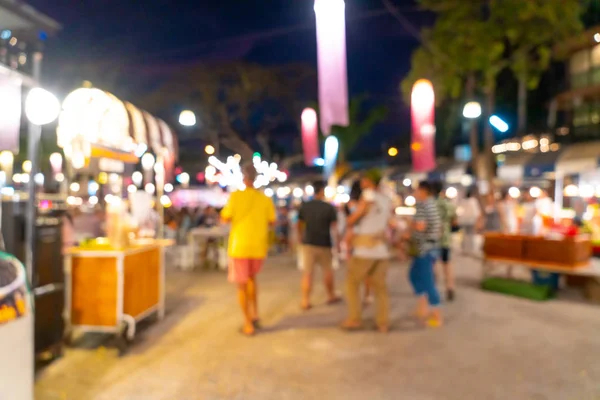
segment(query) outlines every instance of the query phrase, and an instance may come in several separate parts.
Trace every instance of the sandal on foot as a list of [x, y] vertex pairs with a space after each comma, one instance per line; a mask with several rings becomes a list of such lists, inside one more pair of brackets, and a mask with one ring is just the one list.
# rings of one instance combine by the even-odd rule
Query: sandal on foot
[[343, 330], [351, 332], [354, 331], [358, 331], [363, 329], [362, 325], [363, 324], [352, 321], [346, 321], [341, 324], [340, 328]]
[[434, 328], [439, 328], [443, 326], [443, 321], [439, 319], [435, 318], [428, 318], [426, 322], [427, 327]]
[[332, 298], [327, 301], [327, 305], [333, 305], [342, 302], [342, 299], [343, 298], [335, 296], [337, 297]]
[[244, 326], [239, 328], [239, 333], [247, 337], [253, 337], [256, 333], [254, 329], [254, 327], [252, 331], [247, 331]]

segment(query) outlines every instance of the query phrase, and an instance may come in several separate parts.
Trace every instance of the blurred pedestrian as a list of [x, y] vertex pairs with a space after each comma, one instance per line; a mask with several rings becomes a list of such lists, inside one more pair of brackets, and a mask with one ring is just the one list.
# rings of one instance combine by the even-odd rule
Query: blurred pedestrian
[[529, 192], [525, 192], [523, 201], [522, 205], [522, 209], [523, 215], [521, 220], [521, 224], [519, 229], [519, 233], [523, 235], [537, 235], [539, 231], [539, 226], [536, 222], [538, 215], [538, 211], [535, 200]]
[[414, 217], [411, 235], [411, 242], [413, 259], [410, 269], [409, 277], [415, 293], [418, 297], [416, 316], [422, 319], [431, 327], [440, 327], [443, 323], [440, 308], [441, 299], [435, 283], [434, 266], [440, 244], [443, 225], [433, 193], [432, 185], [427, 182], [420, 182], [415, 194], [416, 203], [416, 213]]
[[444, 196], [443, 185], [439, 182], [435, 187], [435, 191], [437, 194], [437, 203], [439, 215], [442, 223], [440, 245], [440, 260], [442, 267], [446, 292], [446, 297], [448, 301], [453, 301], [455, 297], [455, 289], [454, 274], [451, 262], [451, 238], [452, 227], [455, 222], [456, 216], [456, 208], [452, 202]]
[[505, 234], [516, 234], [518, 231], [517, 203], [510, 195], [508, 191], [504, 191], [498, 208], [500, 215], [502, 232]]
[[482, 220], [482, 214], [479, 202], [475, 196], [475, 188], [471, 188], [467, 190], [465, 198], [460, 201], [457, 210], [457, 221], [462, 231], [462, 248], [463, 254], [470, 255], [474, 255], [476, 244], [476, 235]]
[[[325, 201], [325, 189], [327, 185], [324, 181], [313, 182], [314, 194], [314, 199], [301, 205], [298, 215], [297, 235], [302, 241], [303, 276], [302, 281], [302, 299], [301, 306], [302, 310], [308, 310], [312, 307], [310, 299], [314, 269], [318, 263], [321, 268], [328, 299], [328, 304], [334, 304], [341, 299], [335, 295], [335, 287], [333, 267], [333, 244], [339, 244], [339, 239], [337, 227], [337, 212], [334, 206]], [[332, 232], [335, 237], [332, 239]]]
[[362, 308], [359, 293], [360, 285], [369, 277], [376, 301], [376, 323], [379, 331], [384, 333], [389, 331], [389, 302], [386, 279], [390, 256], [386, 239], [386, 233], [392, 213], [392, 201], [379, 190], [381, 175], [379, 171], [371, 170], [361, 180], [362, 195], [355, 210], [350, 216], [347, 222], [349, 229], [355, 228], [352, 242], [352, 253], [347, 274], [347, 295], [349, 314], [341, 327], [349, 330], [360, 329], [362, 325]]
[[502, 232], [502, 220], [501, 215], [500, 206], [496, 199], [494, 191], [490, 190], [485, 197], [485, 215], [484, 232]]
[[287, 207], [280, 207], [277, 211], [276, 231], [277, 247], [279, 253], [286, 253], [289, 249], [289, 239], [290, 223], [288, 215], [288, 211]]
[[276, 223], [276, 216], [274, 204], [263, 192], [255, 189], [253, 185], [256, 178], [256, 170], [251, 164], [243, 168], [245, 190], [232, 193], [227, 204], [221, 212], [221, 217], [224, 222], [231, 223], [228, 252], [229, 260], [229, 281], [237, 285], [239, 302], [243, 313], [244, 323], [241, 332], [245, 335], [250, 336], [254, 334], [259, 324], [257, 294], [258, 290], [256, 278], [261, 269], [268, 252], [270, 226]]
[[[361, 181], [360, 179], [352, 184], [349, 196], [350, 198], [349, 202], [345, 205], [346, 215], [348, 218], [356, 209], [359, 203], [362, 194]], [[354, 228], [347, 226], [347, 219], [346, 223], [343, 242], [345, 247], [347, 261], [351, 259], [352, 249], [352, 243], [354, 236]], [[366, 305], [373, 303], [373, 297], [371, 293], [370, 277], [366, 276], [364, 284], [363, 303]]]

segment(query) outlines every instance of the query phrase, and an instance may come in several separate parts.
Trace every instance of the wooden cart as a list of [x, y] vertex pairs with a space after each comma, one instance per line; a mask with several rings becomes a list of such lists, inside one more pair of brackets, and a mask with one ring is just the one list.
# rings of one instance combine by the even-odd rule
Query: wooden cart
[[141, 243], [124, 250], [88, 250], [73, 248], [65, 255], [65, 271], [66, 293], [65, 316], [68, 340], [74, 331], [115, 333], [127, 341], [133, 340], [136, 330], [136, 322], [155, 314], [159, 320], [164, 317], [165, 309], [165, 248], [170, 242], [152, 241], [145, 243]]

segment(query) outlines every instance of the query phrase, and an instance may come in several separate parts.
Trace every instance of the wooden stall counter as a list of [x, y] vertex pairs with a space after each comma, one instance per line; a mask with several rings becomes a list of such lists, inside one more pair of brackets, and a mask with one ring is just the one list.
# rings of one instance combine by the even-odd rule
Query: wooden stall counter
[[81, 248], [71, 248], [65, 256], [66, 304], [66, 319], [69, 336], [75, 329], [88, 332], [126, 333], [125, 337], [128, 341], [134, 339], [137, 322], [155, 313], [159, 320], [164, 317], [165, 288], [165, 265], [164, 248], [170, 244], [157, 241], [139, 242], [128, 248], [121, 250], [106, 248], [93, 249]]
[[519, 265], [533, 269], [575, 275], [584, 275], [597, 273], [591, 262], [592, 251], [589, 235], [580, 235], [557, 239], [532, 236], [514, 235], [507, 235], [496, 233], [486, 233], [483, 248], [484, 254], [483, 273], [485, 278], [493, 263], [500, 263], [511, 266]]

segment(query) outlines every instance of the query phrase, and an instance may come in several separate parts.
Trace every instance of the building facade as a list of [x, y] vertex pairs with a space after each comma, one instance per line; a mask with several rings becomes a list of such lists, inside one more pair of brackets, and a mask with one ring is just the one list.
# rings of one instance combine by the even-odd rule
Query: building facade
[[596, 26], [556, 46], [554, 50], [556, 56], [565, 60], [565, 83], [562, 90], [555, 98], [551, 106], [550, 115], [550, 120], [554, 122], [556, 129], [556, 135], [567, 137], [569, 142], [575, 142], [595, 140], [600, 140], [600, 26]]

